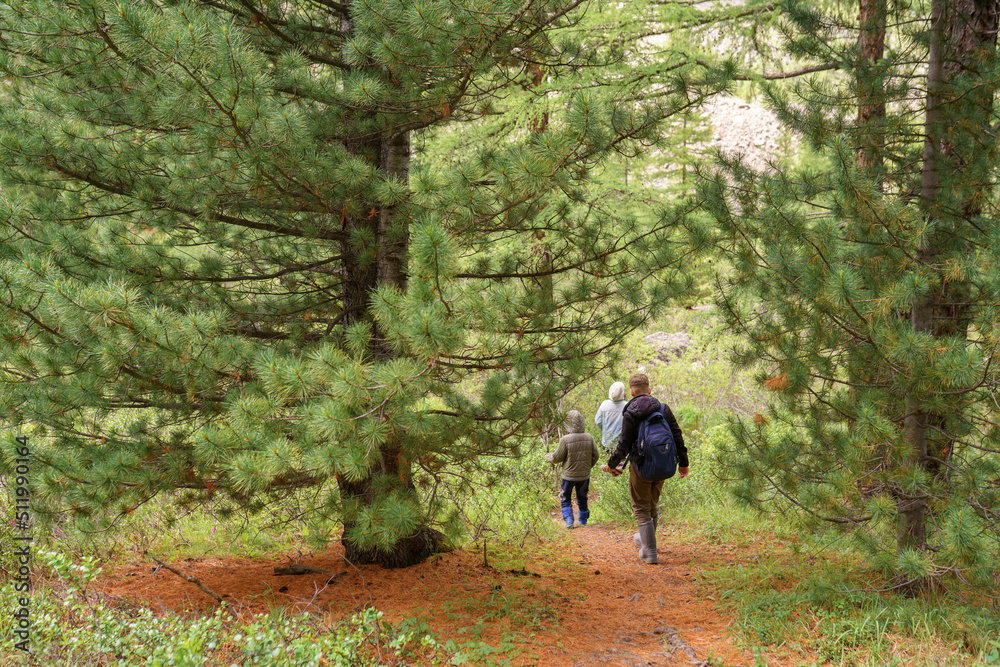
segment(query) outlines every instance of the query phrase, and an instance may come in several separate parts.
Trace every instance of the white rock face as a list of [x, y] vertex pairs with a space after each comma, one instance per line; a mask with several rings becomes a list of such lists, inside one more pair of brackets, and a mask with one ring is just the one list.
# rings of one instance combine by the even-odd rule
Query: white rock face
[[[739, 98], [726, 95], [718, 95], [707, 101], [701, 110], [711, 125], [712, 133], [706, 142], [689, 145], [690, 154], [708, 163], [713, 159], [710, 155], [715, 149], [728, 156], [742, 155], [747, 166], [757, 171], [772, 171], [779, 159], [796, 154], [801, 139], [783, 127], [774, 113], [757, 102], [747, 102]], [[675, 184], [672, 177], [666, 177], [665, 172], [678, 167], [674, 164], [664, 161], [651, 165], [641, 176], [646, 185], [658, 188], [667, 188]], [[654, 151], [651, 155], [655, 158], [659, 154]]]
[[788, 151], [795, 151], [798, 141], [797, 137], [789, 136], [787, 130], [783, 128], [775, 114], [756, 102], [748, 102], [731, 96], [721, 95], [715, 97], [705, 105], [704, 110], [713, 125], [713, 144], [725, 155], [742, 154], [750, 166], [758, 171], [768, 169], [768, 164]]
[[679, 357], [687, 350], [691, 343], [692, 337], [686, 333], [682, 332], [669, 333], [667, 332], [655, 332], [644, 337], [643, 341], [652, 346], [656, 352], [657, 358], [654, 362], [658, 361], [668, 363], [673, 359]]

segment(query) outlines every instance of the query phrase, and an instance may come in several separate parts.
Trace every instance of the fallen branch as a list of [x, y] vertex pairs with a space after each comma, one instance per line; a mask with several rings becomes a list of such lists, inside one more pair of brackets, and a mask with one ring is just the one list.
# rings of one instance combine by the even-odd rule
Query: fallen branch
[[147, 552], [147, 553], [157, 565], [157, 571], [161, 568], [165, 569], [175, 574], [186, 581], [195, 585], [204, 592], [213, 598], [235, 618], [238, 618], [236, 612], [216, 593], [207, 587], [198, 579], [192, 576], [186, 575]]
[[672, 651], [676, 651], [683, 652], [689, 659], [693, 667], [707, 667], [711, 664], [707, 661], [699, 660], [696, 655], [695, 649], [684, 641], [673, 627], [665, 626], [660, 626], [653, 631], [653, 634], [664, 635], [667, 643], [670, 645]]
[[287, 575], [301, 575], [313, 573], [322, 574], [335, 574], [331, 571], [313, 566], [298, 564], [291, 564], [289, 567], [274, 567], [274, 576]]

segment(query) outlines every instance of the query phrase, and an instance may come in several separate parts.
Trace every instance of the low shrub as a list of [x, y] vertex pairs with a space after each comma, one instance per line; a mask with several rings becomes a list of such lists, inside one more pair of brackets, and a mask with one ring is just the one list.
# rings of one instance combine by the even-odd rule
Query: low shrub
[[[88, 592], [88, 586], [100, 572], [92, 557], [76, 563], [66, 553], [38, 551], [35, 562], [46, 574], [46, 584], [33, 591], [31, 602], [31, 655], [8, 652], [0, 664], [83, 665], [111, 664], [156, 667], [196, 667], [222, 665], [267, 665], [271, 667], [326, 667], [393, 666], [411, 664], [415, 661], [431, 665], [450, 664], [457, 653], [468, 650], [463, 643], [445, 647], [421, 624], [411, 621], [393, 625], [375, 608], [364, 609], [345, 620], [332, 622], [327, 617], [305, 614], [291, 616], [280, 610], [256, 616], [246, 622], [233, 620], [222, 608], [212, 616], [155, 615], [147, 608], [111, 608]], [[13, 610], [17, 595], [11, 585], [0, 587], [0, 607]], [[10, 637], [9, 614], [5, 616], [0, 631], [5, 638]]]

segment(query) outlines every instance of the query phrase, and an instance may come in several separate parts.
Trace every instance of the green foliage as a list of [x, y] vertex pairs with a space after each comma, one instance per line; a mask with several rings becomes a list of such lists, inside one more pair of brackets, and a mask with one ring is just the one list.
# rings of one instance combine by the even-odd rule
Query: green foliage
[[553, 480], [549, 465], [544, 462], [541, 448], [525, 448], [524, 454], [516, 460], [482, 460], [480, 472], [458, 485], [451, 485], [447, 488], [450, 504], [458, 510], [467, 538], [474, 542], [495, 543], [517, 552], [523, 549], [526, 541], [550, 536], [555, 530], [545, 510], [551, 501]]
[[[106, 527], [164, 490], [181, 489], [206, 501], [219, 495], [257, 512], [304, 488], [320, 489], [323, 517], [344, 522], [354, 559], [399, 565], [425, 558], [453, 515], [416, 487], [418, 475], [439, 484], [446, 466], [474, 469], [477, 456], [520, 456], [520, 444], [550, 423], [558, 397], [602, 368], [604, 349], [645, 322], [651, 307], [684, 290], [679, 224], [691, 202], [649, 202], [641, 216], [634, 213], [640, 199], [595, 178], [611, 155], [635, 156], [662, 142], [665, 123], [683, 119], [692, 105], [725, 86], [730, 72], [671, 48], [643, 61], [630, 78], [602, 68], [638, 53], [623, 32], [596, 48], [584, 6], [556, 0], [526, 9], [519, 2], [408, 2], [376, 7], [363, 3], [266, 2], [249, 11], [243, 2], [54, 3], [39, 1], [0, 5], [0, 21], [11, 29], [0, 43], [0, 67], [6, 78], [0, 106], [0, 220], [6, 240], [0, 253], [0, 407], [12, 427], [32, 436], [38, 512], [70, 515], [88, 529]], [[479, 140], [449, 159], [411, 159], [413, 143], [475, 129]], [[545, 103], [545, 124], [514, 102], [513, 89]], [[406, 536], [427, 547], [408, 553], [396, 544]], [[537, 70], [568, 84], [559, 93]]]
[[[802, 513], [816, 530], [830, 522], [850, 532], [875, 567], [901, 588], [927, 585], [931, 579], [952, 576], [991, 588], [1000, 547], [1000, 448], [992, 396], [1000, 379], [990, 361], [996, 349], [996, 214], [990, 194], [996, 177], [997, 142], [984, 126], [1000, 76], [992, 37], [974, 48], [960, 35], [965, 18], [957, 8], [944, 25], [941, 51], [927, 51], [930, 26], [924, 6], [899, 6], [886, 16], [884, 57], [859, 51], [859, 33], [876, 28], [843, 22], [839, 4], [828, 11], [811, 3], [788, 2], [781, 6], [786, 51], [812, 65], [835, 64], [838, 70], [763, 87], [764, 97], [789, 128], [806, 138], [815, 156], [788, 170], [755, 172], [735, 157], [722, 157], [717, 172], [701, 184], [705, 205], [718, 227], [717, 248], [726, 255], [733, 273], [721, 277], [719, 300], [728, 325], [741, 336], [733, 355], [771, 395], [768, 410], [732, 421], [732, 441], [721, 458], [738, 498], [760, 511]], [[942, 52], [947, 73], [926, 109], [917, 104], [929, 86], [912, 62], [937, 58]]]

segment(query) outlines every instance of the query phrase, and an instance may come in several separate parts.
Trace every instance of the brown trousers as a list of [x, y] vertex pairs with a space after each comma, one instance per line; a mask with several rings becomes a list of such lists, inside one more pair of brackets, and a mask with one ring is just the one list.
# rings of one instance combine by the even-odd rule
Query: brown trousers
[[655, 521], [658, 515], [657, 507], [664, 481], [650, 481], [643, 478], [639, 475], [633, 462], [629, 464], [629, 486], [631, 505], [639, 526], [651, 521]]

